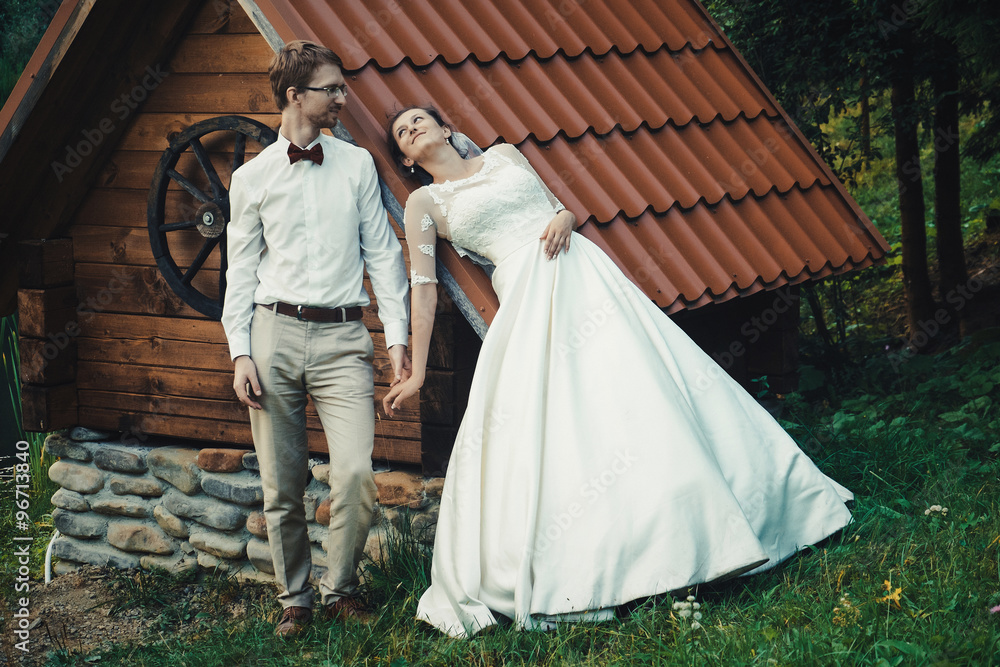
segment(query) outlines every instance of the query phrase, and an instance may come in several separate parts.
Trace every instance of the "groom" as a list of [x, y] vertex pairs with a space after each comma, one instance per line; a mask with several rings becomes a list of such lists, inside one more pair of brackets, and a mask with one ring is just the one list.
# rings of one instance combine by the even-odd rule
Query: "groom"
[[227, 285], [222, 321], [235, 367], [234, 389], [240, 401], [250, 407], [251, 428], [262, 480], [268, 537], [283, 613], [275, 634], [285, 637], [300, 633], [312, 617], [313, 590], [309, 582], [312, 558], [304, 511], [304, 489], [309, 476], [305, 410], [307, 396], [311, 396], [326, 435], [330, 458], [330, 515], [327, 570], [320, 581], [321, 602], [330, 618], [363, 620], [368, 616], [357, 597], [357, 568], [367, 538], [376, 492], [371, 462], [374, 436], [373, 343], [360, 317], [370, 301], [361, 281], [366, 267], [375, 293], [396, 384], [410, 376], [407, 342], [408, 286], [401, 249], [383, 208], [373, 159], [365, 150], [319, 132], [336, 124], [347, 93], [340, 60], [331, 50], [311, 42], [294, 41], [277, 52], [268, 71], [273, 93], [282, 118], [278, 139], [233, 174], [230, 195]]

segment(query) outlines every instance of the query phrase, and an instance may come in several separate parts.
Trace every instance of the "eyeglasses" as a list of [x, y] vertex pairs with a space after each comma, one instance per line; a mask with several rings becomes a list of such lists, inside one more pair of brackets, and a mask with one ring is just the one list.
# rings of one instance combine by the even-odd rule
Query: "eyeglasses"
[[346, 84], [342, 84], [338, 86], [328, 87], [309, 87], [305, 86], [299, 87], [300, 89], [314, 91], [323, 91], [327, 93], [328, 97], [335, 97], [339, 94], [344, 96], [346, 98], [348, 92], [348, 88]]

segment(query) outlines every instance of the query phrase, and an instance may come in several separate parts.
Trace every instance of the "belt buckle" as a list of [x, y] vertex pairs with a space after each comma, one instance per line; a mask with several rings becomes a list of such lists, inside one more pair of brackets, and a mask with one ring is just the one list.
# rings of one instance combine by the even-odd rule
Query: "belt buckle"
[[298, 305], [296, 315], [297, 319], [301, 321], [305, 321], [302, 314], [303, 309], [303, 305]]
[[347, 322], [347, 318], [346, 307], [339, 307], [340, 315], [341, 317], [340, 322], [342, 323]]

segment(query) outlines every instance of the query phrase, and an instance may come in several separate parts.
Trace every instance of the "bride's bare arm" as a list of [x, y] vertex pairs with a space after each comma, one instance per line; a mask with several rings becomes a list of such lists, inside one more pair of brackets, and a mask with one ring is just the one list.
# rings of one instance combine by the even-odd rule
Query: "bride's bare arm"
[[411, 267], [411, 313], [412, 343], [410, 350], [412, 373], [408, 379], [393, 386], [383, 399], [383, 407], [386, 414], [391, 417], [404, 400], [416, 394], [425, 380], [430, 339], [435, 317], [437, 299], [436, 256], [437, 224], [431, 216], [431, 202], [427, 193], [419, 190], [409, 197], [404, 216], [404, 223]]

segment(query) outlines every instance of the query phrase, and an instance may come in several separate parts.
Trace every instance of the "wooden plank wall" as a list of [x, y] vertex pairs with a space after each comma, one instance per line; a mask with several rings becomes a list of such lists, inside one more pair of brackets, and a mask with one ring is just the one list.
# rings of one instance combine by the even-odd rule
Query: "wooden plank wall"
[[[198, 121], [229, 114], [245, 115], [277, 128], [280, 118], [272, 100], [266, 71], [272, 52], [236, 1], [209, 0], [201, 9], [169, 65], [170, 73], [145, 101], [74, 220], [68, 235], [72, 238], [79, 299], [95, 303], [95, 311], [81, 318], [77, 380], [80, 423], [87, 426], [251, 446], [247, 411], [236, 401], [232, 387], [232, 365], [221, 323], [206, 318], [184, 303], [167, 285], [154, 261], [147, 232], [146, 203], [154, 170], [171, 137]], [[454, 383], [445, 351], [436, 357], [439, 376], [425, 388], [423, 401], [410, 401], [395, 419], [380, 418], [376, 425], [375, 461], [421, 463], [421, 411], [429, 413], [434, 426], [453, 432], [456, 417]], [[391, 370], [374, 304], [366, 310], [365, 322], [373, 334], [376, 353], [376, 404], [386, 392]], [[219, 255], [215, 250], [194, 282], [208, 293], [218, 281]], [[191, 197], [175, 186], [168, 194], [167, 221], [178, 221]], [[309, 447], [316, 452], [327, 448], [314, 408], [308, 407]], [[172, 255], [179, 264], [192, 258], [203, 241], [192, 234], [185, 247], [172, 240]], [[213, 159], [228, 187], [225, 144], [209, 145]], [[183, 173], [197, 171], [187, 155], [177, 169]], [[248, 157], [260, 148], [251, 142], [247, 145]]]

